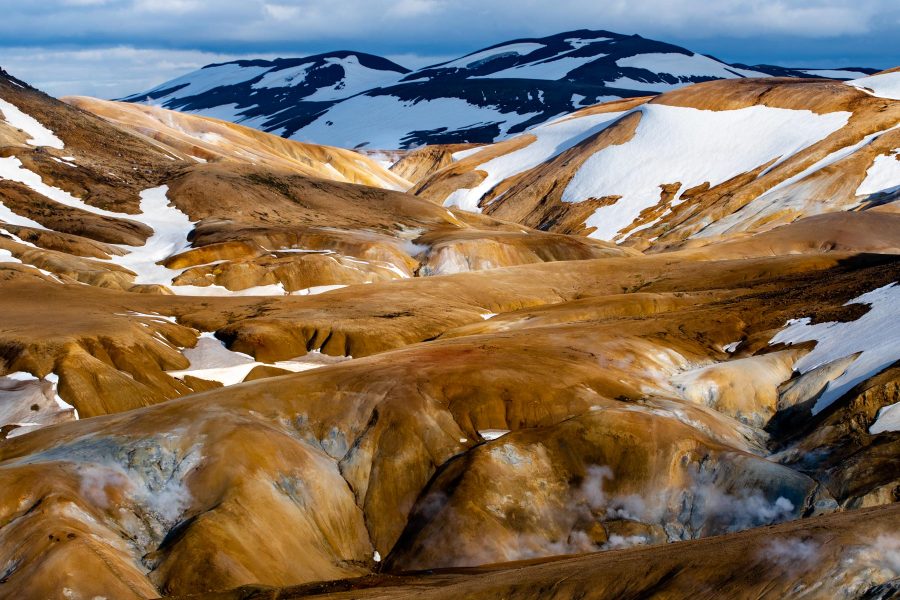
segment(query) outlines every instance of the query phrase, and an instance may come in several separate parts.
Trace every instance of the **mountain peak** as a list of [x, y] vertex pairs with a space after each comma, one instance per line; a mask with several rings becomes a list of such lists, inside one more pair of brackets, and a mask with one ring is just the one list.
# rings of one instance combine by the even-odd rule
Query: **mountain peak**
[[484, 47], [454, 59], [412, 71], [385, 58], [362, 52], [343, 50], [299, 58], [236, 61], [208, 66], [126, 99], [234, 121], [293, 139], [348, 147], [409, 148], [429, 143], [483, 143], [495, 141], [591, 104], [666, 92], [695, 83], [718, 79], [779, 76], [852, 79], [869, 74], [872, 70], [801, 70], [782, 67], [736, 65], [666, 42], [604, 30], [578, 29], [541, 37], [519, 38]]

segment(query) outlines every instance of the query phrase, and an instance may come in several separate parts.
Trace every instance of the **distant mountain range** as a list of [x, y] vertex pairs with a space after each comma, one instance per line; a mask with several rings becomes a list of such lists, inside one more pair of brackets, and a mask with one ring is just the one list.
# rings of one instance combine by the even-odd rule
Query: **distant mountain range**
[[210, 65], [124, 99], [233, 121], [291, 139], [354, 148], [381, 149], [407, 148], [436, 143], [493, 142], [582, 107], [608, 100], [656, 94], [706, 80], [748, 77], [807, 77], [852, 79], [876, 72], [872, 69], [852, 68], [821, 70], [783, 68], [778, 66], [730, 64], [668, 43], [605, 31], [578, 30], [541, 38], [518, 39], [494, 45], [451, 61], [412, 71], [385, 58], [360, 52], [342, 51], [301, 58], [238, 61]]

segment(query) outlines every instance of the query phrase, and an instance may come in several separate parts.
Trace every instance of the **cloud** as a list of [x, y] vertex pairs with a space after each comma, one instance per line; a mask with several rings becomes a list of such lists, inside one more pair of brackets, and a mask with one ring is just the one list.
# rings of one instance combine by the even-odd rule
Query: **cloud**
[[54, 96], [75, 95], [86, 95], [104, 98], [116, 98], [153, 87], [159, 83], [211, 63], [248, 58], [274, 58], [274, 55], [255, 54], [249, 55], [215, 53], [191, 50], [154, 50], [120, 46], [108, 48], [74, 49], [55, 49], [23, 47], [2, 49], [1, 66], [13, 75]]
[[170, 47], [211, 49], [204, 44], [222, 46], [255, 42], [267, 44], [303, 41], [327, 42], [339, 38], [402, 44], [406, 40], [429, 42], [439, 35], [446, 43], [475, 41], [490, 42], [509, 36], [544, 35], [569, 29], [600, 28], [683, 39], [701, 39], [712, 36], [750, 38], [769, 33], [821, 38], [872, 33], [877, 29], [892, 30], [897, 26], [900, 8], [890, 0], [723, 0], [713, 3], [702, 0], [611, 0], [601, 3], [591, 0], [491, 0], [276, 0], [220, 0], [214, 3], [197, 0], [45, 0], [39, 3], [19, 3], [5, 12], [0, 31], [8, 46], [27, 39], [61, 43], [92, 40], [99, 45], [132, 44], [137, 38], [156, 41]]

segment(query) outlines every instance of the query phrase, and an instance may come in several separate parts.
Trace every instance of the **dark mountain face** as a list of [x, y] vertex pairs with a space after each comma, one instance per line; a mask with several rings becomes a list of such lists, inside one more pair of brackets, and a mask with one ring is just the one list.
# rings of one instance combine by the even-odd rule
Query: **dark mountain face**
[[727, 78], [780, 76], [797, 77], [857, 77], [873, 72], [870, 68], [820, 72], [769, 66], [732, 65], [668, 43], [606, 31], [578, 30], [541, 38], [523, 38], [491, 46], [456, 59], [412, 72], [386, 59], [369, 54], [343, 51], [302, 58], [242, 61], [211, 65], [145, 92], [128, 97], [127, 101], [148, 103], [238, 122], [289, 138], [346, 147], [408, 148], [431, 143], [489, 143], [585, 106], [609, 100], [655, 94], [702, 81]]

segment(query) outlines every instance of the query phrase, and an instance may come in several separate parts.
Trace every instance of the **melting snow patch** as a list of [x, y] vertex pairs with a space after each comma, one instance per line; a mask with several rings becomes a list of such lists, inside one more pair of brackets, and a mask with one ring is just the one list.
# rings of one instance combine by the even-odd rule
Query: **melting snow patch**
[[[702, 55], [694, 54], [689, 55], [678, 53], [645, 53], [619, 59], [615, 63], [620, 67], [624, 67], [644, 69], [656, 73], [663, 73], [678, 77], [702, 77], [735, 78], [734, 70], [725, 64]], [[766, 77], [763, 73], [752, 72], [751, 76]]]
[[48, 129], [35, 119], [23, 112], [18, 108], [5, 100], [0, 99], [0, 111], [3, 115], [3, 119], [10, 125], [25, 132], [30, 138], [26, 142], [35, 146], [44, 146], [59, 149], [63, 149], [65, 144]]
[[711, 187], [775, 160], [782, 160], [817, 142], [845, 125], [851, 112], [819, 114], [808, 111], [755, 106], [735, 110], [713, 111], [662, 105], [645, 105], [636, 110], [642, 113], [633, 138], [624, 144], [608, 146], [589, 157], [568, 184], [562, 198], [566, 203], [617, 195], [622, 197], [614, 204], [598, 208], [586, 221], [587, 226], [596, 228], [591, 237], [610, 240], [637, 218], [644, 209], [654, 206], [660, 201], [660, 184], [682, 182], [680, 192], [708, 181]]
[[731, 353], [735, 352], [742, 342], [743, 341], [739, 340], [728, 344], [722, 347], [723, 352]]
[[524, 42], [523, 43], [509, 44], [475, 53], [434, 67], [443, 69], [450, 68], [471, 68], [497, 58], [515, 55], [524, 56], [545, 47], [542, 43]]
[[795, 344], [816, 340], [815, 348], [795, 364], [794, 369], [802, 374], [820, 366], [856, 353], [860, 353], [843, 374], [828, 384], [813, 408], [813, 414], [817, 414], [850, 390], [855, 385], [879, 373], [900, 358], [900, 345], [896, 342], [900, 334], [900, 288], [894, 283], [861, 295], [846, 304], [870, 304], [870, 310], [857, 320], [848, 322], [831, 322], [812, 325], [809, 318], [789, 320], [787, 326], [771, 340], [770, 344]]
[[593, 56], [581, 57], [564, 57], [521, 65], [486, 75], [470, 77], [472, 79], [501, 78], [518, 78], [548, 80], [559, 80], [565, 77], [572, 71], [607, 55], [605, 54], [598, 54]]
[[578, 49], [585, 46], [598, 42], [603, 42], [612, 40], [609, 38], [594, 38], [590, 39], [572, 38], [567, 38], [563, 41], [567, 43], [573, 48]]
[[76, 420], [78, 417], [78, 412], [74, 407], [66, 402], [60, 397], [58, 392], [59, 382], [59, 377], [54, 373], [46, 375], [45, 379], [53, 384], [54, 388], [55, 400], [58, 406], [62, 409], [70, 409], [75, 412]]
[[484, 430], [478, 430], [478, 434], [485, 440], [488, 441], [495, 440], [509, 433], [511, 430], [499, 429], [486, 429]]
[[[20, 160], [15, 157], [0, 158], [0, 178], [22, 183], [37, 193], [43, 196], [61, 204], [96, 214], [116, 218], [121, 218], [129, 216], [122, 213], [112, 212], [92, 206], [58, 188], [45, 184], [40, 175], [24, 167]], [[36, 225], [42, 229], [46, 229], [38, 224]], [[24, 219], [18, 216], [19, 221]]]
[[810, 69], [808, 70], [802, 70], [802, 72], [807, 74], [831, 79], [846, 80], [861, 78], [866, 77], [866, 73], [859, 71], [836, 69]]
[[900, 148], [894, 150], [889, 154], [876, 156], [872, 165], [868, 168], [865, 178], [856, 191], [856, 195], [868, 195], [878, 193], [888, 193], [900, 189]]
[[153, 233], [141, 247], [119, 246], [129, 252], [122, 256], [114, 256], [111, 261], [132, 271], [136, 274], [135, 282], [141, 284], [150, 284], [171, 285], [173, 271], [156, 263], [191, 247], [186, 238], [194, 226], [186, 215], [175, 207], [170, 207], [167, 196], [168, 186], [162, 186], [145, 190], [140, 193], [141, 222], [153, 228]]
[[397, 82], [403, 74], [389, 70], [370, 69], [360, 64], [358, 57], [352, 55], [343, 58], [331, 57], [325, 59], [325, 65], [321, 68], [326, 69], [334, 65], [342, 68], [344, 75], [335, 85], [318, 89], [315, 93], [305, 98], [306, 101], [331, 101], [346, 98], [374, 88], [384, 87]]
[[20, 264], [23, 262], [15, 257], [13, 255], [10, 251], [2, 248], [0, 248], [0, 263], [7, 263]]
[[[719, 235], [764, 216], [791, 210], [804, 211], [808, 210], [809, 194], [796, 194], [792, 192], [793, 186], [808, 177], [864, 148], [882, 135], [900, 126], [900, 125], [868, 135], [856, 143], [836, 150], [797, 174], [782, 181], [751, 201], [740, 210], [713, 223], [690, 237], [701, 238]], [[857, 196], [861, 193], [858, 189]]]
[[253, 368], [259, 366], [271, 366], [294, 372], [309, 370], [349, 359], [349, 357], [329, 357], [317, 351], [310, 352], [305, 356], [285, 361], [279, 361], [271, 364], [258, 362], [251, 356], [243, 353], [231, 351], [210, 332], [200, 334], [196, 347], [184, 349], [183, 354], [190, 362], [190, 369], [167, 372], [171, 376], [179, 378], [189, 375], [208, 380], [217, 381], [226, 386], [234, 385], [242, 382]]
[[900, 403], [896, 403], [881, 409], [875, 422], [870, 428], [870, 433], [875, 434], [891, 431], [900, 431]]
[[479, 152], [485, 148], [482, 146], [477, 146], [469, 149], [459, 151], [452, 154], [452, 161], [460, 161]]
[[845, 82], [848, 85], [855, 87], [879, 97], [894, 99], [900, 99], [900, 72], [896, 72], [878, 74]]
[[616, 112], [591, 115], [578, 118], [562, 118], [537, 127], [529, 131], [537, 139], [525, 147], [488, 161], [478, 166], [478, 170], [488, 173], [483, 181], [474, 188], [455, 190], [444, 202], [444, 206], [457, 206], [468, 211], [480, 212], [478, 204], [482, 197], [502, 181], [536, 166], [550, 159], [609, 126], [624, 113]]

